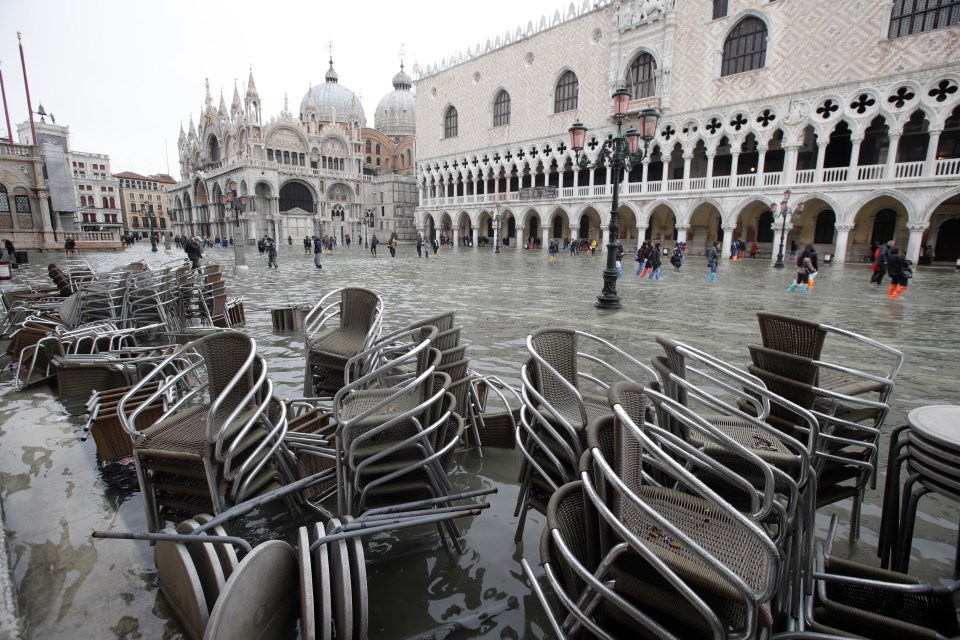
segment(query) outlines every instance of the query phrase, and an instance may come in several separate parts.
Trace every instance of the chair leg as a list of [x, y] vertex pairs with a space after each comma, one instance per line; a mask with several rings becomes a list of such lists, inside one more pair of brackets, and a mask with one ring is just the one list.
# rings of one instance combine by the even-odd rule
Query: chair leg
[[518, 542], [522, 540], [525, 524], [530, 506], [525, 502], [522, 506], [522, 508], [519, 514], [519, 518], [516, 532], [514, 538], [515, 542]]
[[[920, 498], [930, 491], [922, 486], [918, 491], [909, 493], [909, 499], [904, 503], [901, 515], [901, 528], [898, 543], [898, 551], [894, 570], [905, 574], [908, 570], [917, 509]], [[908, 480], [907, 485], [913, 485], [914, 480], [920, 476], [916, 474]], [[904, 486], [904, 496], [908, 493], [907, 486]]]
[[851, 544], [856, 542], [859, 538], [860, 532], [860, 523], [863, 495], [866, 491], [866, 487], [861, 487], [860, 492], [853, 496], [853, 505], [851, 509], [851, 518], [849, 540]]
[[900, 470], [903, 459], [898, 456], [905, 443], [900, 441], [900, 434], [910, 426], [908, 425], [900, 425], [891, 432], [888, 456], [887, 472], [886, 474], [877, 554], [881, 561], [881, 567], [886, 569], [890, 566], [895, 546], [894, 542], [898, 525]]

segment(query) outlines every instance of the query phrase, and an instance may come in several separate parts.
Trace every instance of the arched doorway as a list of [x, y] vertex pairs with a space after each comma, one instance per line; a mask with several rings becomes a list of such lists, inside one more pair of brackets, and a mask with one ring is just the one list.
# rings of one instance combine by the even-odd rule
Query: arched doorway
[[882, 244], [894, 238], [897, 225], [897, 213], [892, 209], [886, 208], [879, 210], [875, 216], [871, 240], [872, 243]]
[[946, 221], [939, 227], [936, 244], [934, 251], [935, 260], [953, 262], [960, 257], [960, 218], [953, 218]]

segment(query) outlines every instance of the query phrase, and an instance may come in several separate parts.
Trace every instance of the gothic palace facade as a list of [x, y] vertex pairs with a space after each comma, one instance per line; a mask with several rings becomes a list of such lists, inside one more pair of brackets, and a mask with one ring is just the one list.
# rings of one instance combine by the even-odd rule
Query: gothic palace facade
[[613, 190], [607, 170], [576, 171], [567, 131], [577, 120], [588, 127], [586, 155], [594, 159], [603, 140], [616, 129], [611, 120], [612, 92], [620, 85], [631, 91], [629, 125], [642, 108], [655, 107], [662, 113], [648, 156], [620, 182], [620, 238], [630, 247], [643, 237], [668, 245], [684, 239], [697, 254], [719, 238], [727, 254], [732, 239], [756, 242], [765, 253], [776, 254], [780, 228], [769, 211], [791, 189], [790, 204], [805, 203], [804, 212], [787, 224], [787, 242], [811, 243], [837, 261], [861, 261], [874, 241], [896, 240], [916, 262], [922, 246], [933, 246], [937, 260], [956, 260], [960, 249], [960, 1], [918, 2], [914, 0], [602, 0], [568, 8], [527, 24], [416, 73], [418, 227], [428, 234], [448, 234], [458, 243], [466, 236], [492, 238], [499, 213], [498, 235], [514, 245], [532, 242], [546, 246], [550, 238], [606, 238]]

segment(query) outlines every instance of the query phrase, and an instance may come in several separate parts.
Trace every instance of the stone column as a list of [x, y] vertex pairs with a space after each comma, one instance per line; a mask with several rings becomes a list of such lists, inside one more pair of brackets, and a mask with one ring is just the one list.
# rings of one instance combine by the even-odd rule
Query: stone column
[[601, 255], [602, 250], [605, 246], [608, 240], [609, 225], [600, 224], [600, 236], [597, 241], [597, 253]]
[[859, 157], [860, 147], [863, 140], [863, 136], [851, 137], [852, 147], [851, 156], [848, 173], [848, 181], [857, 181], [859, 178], [858, 172], [859, 164]]
[[644, 241], [647, 228], [647, 225], [642, 224], [638, 224], [637, 229], [638, 234], [637, 239], [637, 244], [638, 246]]
[[550, 236], [549, 235], [549, 230], [545, 226], [541, 226], [541, 247], [545, 249], [548, 248]]
[[795, 184], [798, 153], [800, 146], [799, 144], [792, 144], [784, 146], [785, 154], [782, 186], [792, 185]]
[[471, 236], [473, 248], [476, 249], [478, 245], [478, 226], [471, 226]]
[[525, 227], [517, 225], [515, 228], [516, 231], [515, 244], [519, 254], [522, 249], [521, 244], [527, 244], [527, 239], [525, 235]]
[[707, 157], [707, 170], [706, 175], [707, 189], [710, 190], [713, 188], [712, 181], [713, 175], [714, 161], [716, 153], [715, 151], [711, 152], [708, 151], [706, 155]]
[[849, 234], [854, 227], [852, 224], [842, 224], [838, 223], [835, 225], [836, 231], [836, 236], [833, 262], [841, 264], [845, 262], [848, 248]]
[[687, 233], [689, 229], [689, 225], [680, 225], [676, 225], [677, 233], [676, 243], [682, 243], [686, 242], [687, 238]]
[[453, 243], [456, 248], [460, 245], [460, 236], [459, 227], [455, 227], [453, 230]]
[[579, 229], [578, 225], [573, 225], [571, 224], [569, 228], [570, 230], [570, 241], [572, 242], [578, 238], [578, 233]]
[[941, 133], [943, 129], [942, 125], [932, 126], [928, 129], [929, 139], [923, 170], [923, 177], [927, 178], [931, 178], [935, 176], [936, 168], [936, 153]]
[[895, 165], [899, 142], [902, 132], [889, 132], [889, 142], [886, 161], [885, 164], [884, 179], [888, 181], [895, 179]]
[[684, 191], [688, 191], [690, 188], [690, 182], [691, 164], [693, 155], [692, 152], [685, 152], [683, 155], [684, 162], [683, 183], [682, 187]]
[[722, 225], [723, 235], [721, 253], [721, 258], [725, 258], [730, 255], [732, 243], [732, 237], [736, 227], [732, 225]]
[[731, 152], [731, 162], [730, 183], [730, 187], [737, 187], [737, 182], [739, 159], [740, 151], [736, 150]]
[[650, 160], [650, 156], [646, 155], [641, 161], [642, 167], [642, 178], [641, 176], [642, 186], [641, 190], [644, 194], [648, 192], [648, 185], [647, 187]]
[[906, 258], [912, 261], [915, 266], [918, 262], [924, 232], [927, 230], [929, 223], [913, 222], [915, 223], [908, 223], [906, 226], [909, 231], [909, 238], [906, 250]]
[[765, 181], [764, 177], [765, 169], [765, 155], [768, 149], [768, 146], [758, 146], [758, 162], [756, 171], [757, 179], [756, 187], [765, 187]]
[[825, 155], [826, 149], [829, 143], [829, 138], [822, 138], [817, 140], [818, 153], [817, 157], [814, 183], [822, 183], [822, 177], [825, 160]]

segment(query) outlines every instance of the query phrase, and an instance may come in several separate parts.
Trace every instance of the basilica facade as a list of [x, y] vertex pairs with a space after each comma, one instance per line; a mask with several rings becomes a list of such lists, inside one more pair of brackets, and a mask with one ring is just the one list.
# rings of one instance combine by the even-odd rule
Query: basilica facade
[[[413, 109], [412, 93], [409, 102], [410, 114], [377, 113], [377, 120], [385, 129], [369, 128], [361, 101], [351, 90], [341, 84], [331, 61], [323, 83], [311, 87], [302, 99], [297, 113], [291, 112], [286, 97], [281, 112], [265, 121], [263, 107], [251, 70], [242, 100], [236, 86], [229, 110], [222, 94], [216, 108], [208, 84], [198, 124], [191, 116], [188, 131], [181, 129], [178, 141], [180, 181], [168, 189], [168, 209], [174, 233], [254, 243], [259, 237], [292, 238], [299, 243], [305, 236], [333, 236], [339, 241], [361, 241], [372, 233], [412, 235], [415, 203], [393, 197], [399, 183], [416, 195], [413, 173], [413, 122], [403, 126]], [[236, 212], [219, 202], [230, 191], [232, 184], [238, 197], [247, 196], [247, 206]], [[394, 93], [410, 90], [411, 79], [398, 89], [395, 76]]]
[[[567, 132], [576, 121], [588, 127], [585, 155], [595, 161], [617, 127], [612, 120], [612, 92], [624, 86], [632, 96], [624, 128], [635, 126], [641, 110], [655, 107], [662, 115], [646, 156], [619, 181], [619, 237], [629, 247], [646, 237], [667, 246], [684, 240], [696, 254], [720, 240], [726, 255], [734, 239], [758, 244], [761, 253], [775, 256], [783, 227], [786, 243], [811, 244], [837, 262], [864, 260], [873, 243], [895, 239], [915, 262], [921, 254], [950, 262], [960, 257], [960, 11], [958, 3], [920, 3], [904, 0], [683, 0], [602, 0], [570, 6], [487, 40], [415, 74], [418, 145], [416, 180], [420, 199], [415, 222], [427, 235], [451, 235], [458, 243], [469, 237], [477, 247], [484, 238], [502, 237], [512, 246], [546, 246], [552, 238], [605, 239], [611, 222], [612, 172], [603, 166], [581, 171]], [[770, 211], [784, 200], [787, 191], [792, 212], [802, 203], [802, 214], [784, 220]]]

